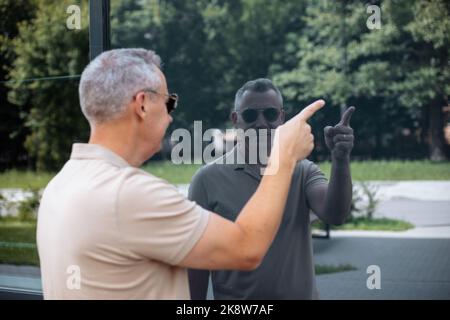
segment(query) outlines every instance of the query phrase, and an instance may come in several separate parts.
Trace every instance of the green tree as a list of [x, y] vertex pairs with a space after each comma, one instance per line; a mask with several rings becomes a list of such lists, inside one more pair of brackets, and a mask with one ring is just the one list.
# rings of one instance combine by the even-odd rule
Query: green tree
[[0, 21], [0, 81], [4, 81], [0, 85], [0, 117], [2, 120], [2, 124], [0, 128], [0, 169], [14, 166], [23, 163], [22, 159], [26, 153], [23, 146], [26, 135], [26, 131], [24, 130], [20, 116], [20, 109], [7, 101], [7, 95], [8, 89], [5, 82], [8, 80], [8, 75], [15, 57], [12, 47], [12, 41], [17, 36], [18, 30], [18, 24], [23, 21], [28, 21], [34, 16], [35, 10], [35, 6], [34, 1], [22, 0], [0, 0], [0, 15], [2, 18]]
[[233, 105], [235, 92], [246, 82], [259, 77], [268, 77], [270, 67], [276, 54], [285, 47], [285, 40], [283, 35], [289, 32], [301, 33], [303, 24], [301, 17], [305, 7], [304, 3], [300, 1], [286, 1], [243, 0], [239, 1], [213, 1], [203, 10], [202, 15], [205, 22], [205, 32], [207, 36], [205, 47], [206, 56], [209, 57], [208, 71], [216, 85], [208, 87], [210, 96], [216, 95], [218, 99], [215, 105], [218, 110], [222, 112], [222, 119], [228, 115]]
[[443, 127], [442, 106], [448, 102], [449, 82], [448, 56], [449, 44], [449, 6], [444, 0], [426, 1], [381, 1], [381, 29], [370, 30], [365, 24], [369, 15], [366, 10], [367, 5], [357, 1], [308, 1], [308, 8], [303, 18], [306, 24], [305, 32], [298, 34], [288, 34], [286, 48], [280, 53], [270, 71], [282, 86], [285, 94], [292, 100], [302, 104], [318, 97], [324, 97], [331, 106], [339, 107], [354, 104], [359, 108], [352, 122], [358, 133], [358, 140], [364, 142], [359, 145], [360, 154], [370, 153], [374, 146], [377, 150], [381, 146], [388, 148], [397, 147], [399, 137], [405, 128], [420, 134], [420, 127], [426, 128], [421, 137], [423, 141], [429, 141], [429, 157], [434, 160], [441, 160], [448, 156], [448, 146], [443, 141]]
[[204, 27], [201, 15], [201, 8], [208, 1], [164, 1], [146, 0], [139, 2], [128, 0], [112, 2], [111, 15], [112, 47], [142, 47], [154, 50], [160, 55], [163, 61], [163, 69], [168, 81], [169, 90], [178, 93], [181, 97], [180, 105], [173, 125], [187, 127], [204, 112], [207, 118], [208, 110], [204, 108], [205, 96], [201, 89], [206, 83], [205, 77], [204, 50]]
[[411, 58], [402, 66], [410, 66], [410, 73], [398, 83], [396, 88], [399, 93], [399, 99], [402, 105], [414, 108], [426, 108], [427, 123], [426, 127], [431, 160], [439, 161], [450, 157], [449, 147], [444, 138], [443, 131], [445, 124], [443, 113], [443, 107], [449, 105], [450, 83], [450, 69], [448, 64], [450, 56], [450, 2], [442, 0], [433, 0], [429, 1], [416, 1], [411, 7], [413, 18], [406, 23], [404, 30], [413, 40], [415, 50]]
[[194, 120], [203, 120], [205, 125], [223, 127], [228, 119], [236, 90], [245, 82], [253, 78], [267, 76], [269, 67], [276, 52], [284, 47], [284, 39], [280, 35], [291, 29], [298, 28], [301, 13], [304, 7], [302, 2], [292, 0], [288, 1], [239, 0], [231, 1], [218, 0], [184, 1], [164, 1], [146, 0], [138, 3], [128, 0], [113, 2], [111, 26], [113, 47], [131, 47], [140, 46], [158, 51], [164, 61], [164, 71], [168, 79], [169, 89], [179, 93], [181, 100], [174, 122], [175, 126], [190, 127]]
[[[72, 142], [79, 140], [86, 140], [88, 133], [87, 123], [80, 111], [78, 96], [78, 83], [77, 78], [53, 79], [42, 80], [37, 78], [68, 76], [79, 75], [88, 62], [88, 0], [77, 2], [67, 0], [50, 3], [44, 0], [37, 1], [36, 15], [32, 20], [21, 23], [18, 28], [20, 34], [12, 41], [15, 58], [12, 69], [9, 74], [12, 80], [8, 97], [10, 102], [20, 107], [24, 125], [29, 132], [25, 141], [25, 146], [30, 156], [35, 158], [37, 170], [56, 170], [69, 158]], [[65, 24], [69, 16], [66, 12], [68, 5], [78, 4], [81, 8], [82, 30], [69, 30]]]

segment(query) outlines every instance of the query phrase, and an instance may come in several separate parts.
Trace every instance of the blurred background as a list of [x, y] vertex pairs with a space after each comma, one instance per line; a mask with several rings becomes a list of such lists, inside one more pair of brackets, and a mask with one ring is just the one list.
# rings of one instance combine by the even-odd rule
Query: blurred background
[[[323, 139], [323, 127], [337, 123], [343, 110], [353, 104], [357, 109], [351, 120], [356, 139], [352, 157], [352, 175], [359, 189], [355, 189], [354, 216], [366, 219], [359, 228], [393, 231], [402, 231], [420, 227], [422, 222], [408, 215], [413, 208], [426, 212], [437, 212], [441, 220], [430, 218], [427, 225], [450, 226], [450, 200], [447, 195], [450, 185], [450, 68], [450, 2], [443, 0], [334, 1], [330, 0], [110, 0], [108, 22], [101, 16], [90, 16], [89, 0], [0, 0], [0, 264], [9, 265], [38, 265], [35, 247], [35, 215], [42, 189], [69, 158], [72, 143], [88, 141], [89, 127], [80, 110], [78, 98], [79, 75], [90, 60], [89, 24], [98, 20], [109, 25], [110, 48], [141, 47], [154, 50], [161, 56], [170, 92], [179, 93], [180, 101], [162, 151], [142, 167], [176, 184], [185, 192], [191, 177], [199, 165], [173, 165], [170, 161], [170, 133], [177, 128], [192, 130], [195, 119], [203, 121], [203, 130], [217, 128], [223, 131], [231, 126], [229, 119], [235, 93], [246, 81], [261, 77], [271, 78], [283, 93], [288, 118], [314, 100], [322, 97], [328, 104], [311, 119], [316, 148], [309, 159], [319, 163], [322, 170], [329, 176], [330, 158]], [[378, 203], [415, 195], [398, 208], [398, 201], [380, 211]], [[376, 227], [373, 218], [387, 218]], [[432, 201], [420, 205], [410, 201]], [[449, 284], [441, 290], [450, 294]]]

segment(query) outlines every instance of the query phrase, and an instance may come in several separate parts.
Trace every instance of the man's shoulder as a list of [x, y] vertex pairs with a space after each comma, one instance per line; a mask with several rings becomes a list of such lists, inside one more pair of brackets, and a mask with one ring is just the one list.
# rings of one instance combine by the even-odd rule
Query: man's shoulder
[[293, 177], [295, 179], [308, 179], [308, 178], [311, 174], [320, 173], [321, 173], [319, 166], [312, 161], [307, 159], [303, 159], [303, 160], [297, 162], [294, 172]]
[[155, 176], [150, 172], [145, 171], [141, 169], [129, 167], [125, 169], [123, 173], [122, 180], [117, 191], [117, 210], [124, 213], [154, 210], [161, 210], [161, 208], [165, 208], [164, 210], [171, 208], [176, 208], [176, 205], [181, 205], [186, 198], [180, 192], [176, 186], [161, 178]]

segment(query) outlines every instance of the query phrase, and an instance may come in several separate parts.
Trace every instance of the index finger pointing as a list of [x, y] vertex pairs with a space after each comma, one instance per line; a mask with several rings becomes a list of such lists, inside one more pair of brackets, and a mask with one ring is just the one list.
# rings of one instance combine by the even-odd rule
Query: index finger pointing
[[320, 99], [314, 102], [303, 109], [298, 115], [299, 118], [305, 121], [306, 121], [311, 117], [313, 116], [315, 112], [322, 108], [325, 104], [325, 101]]
[[355, 107], [351, 106], [345, 111], [342, 117], [342, 118], [338, 124], [340, 125], [349, 126], [349, 123], [352, 115], [355, 110]]

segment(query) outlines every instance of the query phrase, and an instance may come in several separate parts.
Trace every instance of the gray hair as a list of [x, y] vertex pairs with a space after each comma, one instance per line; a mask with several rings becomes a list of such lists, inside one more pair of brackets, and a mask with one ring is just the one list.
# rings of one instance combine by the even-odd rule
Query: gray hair
[[154, 51], [142, 49], [116, 49], [104, 52], [91, 61], [82, 73], [79, 86], [79, 97], [81, 108], [83, 113], [90, 123], [101, 123], [118, 118], [126, 111], [126, 107], [132, 99], [134, 94], [140, 90], [148, 87], [156, 89], [161, 83], [160, 75], [156, 72], [161, 65], [161, 59]]
[[235, 96], [234, 109], [237, 110], [240, 105], [243, 94], [247, 91], [256, 92], [266, 92], [270, 90], [274, 90], [277, 94], [280, 100], [281, 106], [283, 105], [283, 98], [279, 89], [275, 86], [271, 80], [264, 78], [260, 78], [258, 79], [252, 80], [245, 83], [237, 92]]

